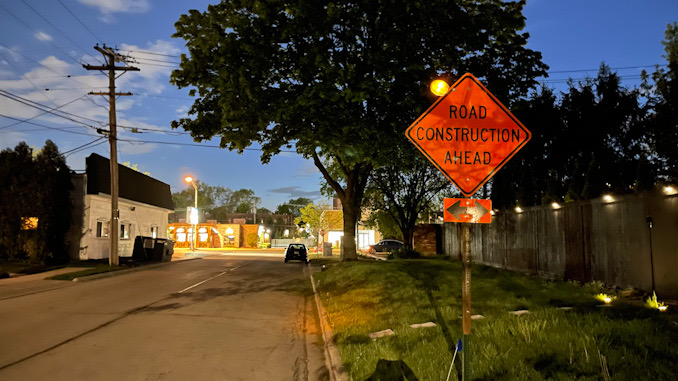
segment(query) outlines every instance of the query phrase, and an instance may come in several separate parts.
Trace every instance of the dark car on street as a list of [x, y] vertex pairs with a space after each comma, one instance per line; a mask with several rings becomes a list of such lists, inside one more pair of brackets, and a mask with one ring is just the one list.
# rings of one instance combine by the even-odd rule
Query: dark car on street
[[374, 254], [377, 252], [390, 252], [396, 249], [398, 249], [404, 246], [404, 243], [400, 241], [389, 239], [380, 241], [376, 244], [370, 245], [368, 249], [369, 253]]
[[309, 262], [307, 249], [304, 244], [298, 243], [290, 243], [285, 252], [285, 264], [290, 260], [300, 260], [305, 263]]

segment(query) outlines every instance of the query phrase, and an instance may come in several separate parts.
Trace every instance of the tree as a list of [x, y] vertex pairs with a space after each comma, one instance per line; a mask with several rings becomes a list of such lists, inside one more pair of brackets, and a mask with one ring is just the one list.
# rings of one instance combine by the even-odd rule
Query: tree
[[[456, 77], [470, 70], [499, 96], [524, 94], [536, 84], [534, 78], [545, 74], [546, 65], [541, 62], [541, 54], [524, 47], [529, 34], [520, 32], [526, 23], [521, 11], [526, 1], [508, 2], [497, 0], [478, 2], [439, 0], [416, 2], [402, 0], [345, 2], [303, 1], [293, 4], [281, 1], [251, 2], [224, 0], [202, 12], [191, 10], [175, 23], [177, 33], [172, 36], [185, 39], [189, 54], [181, 57], [180, 69], [173, 71], [171, 82], [180, 88], [192, 87], [188, 94], [196, 97], [187, 117], [173, 122], [171, 127], [190, 131], [195, 140], [206, 140], [219, 135], [221, 147], [241, 151], [253, 144], [261, 147], [263, 164], [284, 148], [293, 148], [301, 155], [312, 160], [342, 203], [344, 219], [344, 260], [356, 260], [355, 231], [368, 179], [373, 169], [392, 163], [391, 146], [407, 143], [403, 139], [404, 129], [430, 105], [427, 88], [430, 80], [442, 74]], [[328, 164], [337, 166], [341, 177], [333, 176], [327, 168]]]
[[294, 199], [290, 199], [287, 203], [278, 205], [275, 214], [290, 214], [296, 216], [294, 217], [299, 217], [301, 214], [300, 209], [308, 204], [313, 203], [311, 199], [302, 197]]
[[[59, 264], [69, 261], [66, 237], [71, 221], [72, 206], [70, 199], [70, 191], [72, 187], [70, 171], [63, 156], [59, 152], [57, 147], [52, 141], [47, 140], [44, 147], [35, 155], [30, 147], [24, 142], [19, 143], [14, 150], [7, 149], [0, 152], [0, 199], [6, 200], [0, 204], [0, 258], [12, 260], [30, 260], [45, 264]], [[37, 218], [37, 227], [27, 229], [27, 218]]]
[[420, 214], [431, 207], [432, 201], [438, 193], [451, 187], [450, 181], [441, 174], [439, 170], [430, 163], [412, 147], [407, 148], [398, 154], [401, 165], [397, 166], [385, 166], [375, 170], [372, 175], [366, 198], [367, 203], [371, 209], [385, 212], [397, 224], [407, 248], [413, 248], [414, 229]]
[[678, 23], [667, 24], [664, 39], [662, 43], [665, 49], [664, 58], [669, 62], [666, 70], [657, 68], [652, 77], [655, 86], [647, 85], [647, 79], [644, 87], [649, 98], [648, 105], [652, 112], [648, 122], [648, 128], [651, 138], [651, 145], [658, 158], [658, 165], [661, 177], [666, 181], [673, 182], [678, 181], [678, 139]]

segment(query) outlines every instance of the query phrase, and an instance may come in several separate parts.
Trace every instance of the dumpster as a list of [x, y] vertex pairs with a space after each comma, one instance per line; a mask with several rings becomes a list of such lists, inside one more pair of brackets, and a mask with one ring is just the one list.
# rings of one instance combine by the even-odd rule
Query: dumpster
[[168, 239], [148, 237], [146, 236], [137, 236], [135, 240], [132, 259], [140, 262], [147, 261], [166, 262], [170, 261], [173, 254], [174, 241]]

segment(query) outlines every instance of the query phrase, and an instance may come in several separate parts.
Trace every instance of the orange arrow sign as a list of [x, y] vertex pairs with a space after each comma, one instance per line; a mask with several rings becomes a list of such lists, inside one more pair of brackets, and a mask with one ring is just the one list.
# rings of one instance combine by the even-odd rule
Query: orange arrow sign
[[444, 222], [451, 222], [474, 223], [491, 223], [492, 217], [491, 212], [492, 208], [491, 204], [491, 200], [481, 199], [449, 198], [444, 198]]
[[530, 140], [531, 134], [472, 74], [467, 73], [458, 80], [445, 95], [441, 97], [407, 129], [406, 136], [464, 195], [471, 196], [484, 184], [520, 149]]

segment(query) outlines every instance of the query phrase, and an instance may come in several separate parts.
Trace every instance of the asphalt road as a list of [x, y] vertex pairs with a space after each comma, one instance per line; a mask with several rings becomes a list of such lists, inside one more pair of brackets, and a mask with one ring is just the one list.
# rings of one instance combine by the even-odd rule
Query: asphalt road
[[0, 300], [0, 380], [328, 380], [329, 376], [324, 364], [321, 336], [307, 268], [300, 262], [283, 263], [282, 257], [222, 256], [213, 253], [201, 259], [168, 264], [164, 266], [88, 282], [72, 282], [54, 289]]

